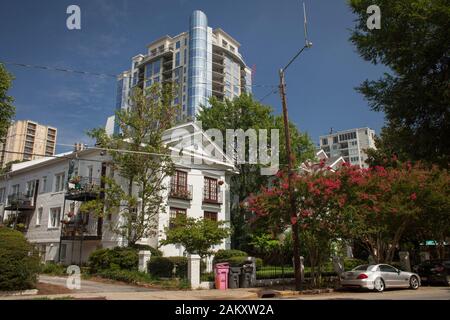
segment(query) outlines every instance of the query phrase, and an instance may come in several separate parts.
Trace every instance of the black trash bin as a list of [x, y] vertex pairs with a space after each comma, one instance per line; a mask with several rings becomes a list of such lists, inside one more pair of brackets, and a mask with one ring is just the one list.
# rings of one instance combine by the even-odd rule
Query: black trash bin
[[239, 284], [241, 288], [250, 288], [252, 285], [252, 280], [253, 268], [252, 264], [244, 264], [242, 268], [242, 272], [241, 272]]
[[228, 288], [233, 289], [239, 288], [239, 277], [241, 273], [241, 267], [230, 267], [229, 271], [228, 280]]

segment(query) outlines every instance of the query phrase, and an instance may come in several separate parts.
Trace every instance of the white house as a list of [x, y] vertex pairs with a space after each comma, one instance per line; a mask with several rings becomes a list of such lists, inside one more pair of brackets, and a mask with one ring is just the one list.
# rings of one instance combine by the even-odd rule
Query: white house
[[[13, 165], [9, 173], [0, 178], [0, 221], [16, 225], [16, 229], [21, 229], [29, 240], [38, 247], [44, 261], [60, 261], [66, 264], [86, 262], [91, 252], [98, 248], [107, 248], [125, 245], [126, 241], [112, 231], [111, 226], [121, 223], [119, 214], [110, 214], [103, 217], [79, 213], [79, 207], [83, 202], [100, 196], [101, 176], [112, 176], [120, 183], [126, 183], [117, 173], [111, 170], [109, 155], [101, 150], [89, 149], [75, 151]], [[179, 214], [185, 214], [189, 217], [213, 219], [230, 221], [230, 196], [229, 185], [230, 175], [237, 174], [233, 163], [211, 139], [192, 122], [168, 130], [163, 137], [166, 144], [172, 150], [176, 171], [175, 175], [165, 181], [167, 188], [164, 193], [165, 210], [157, 216], [159, 233], [155, 236], [139, 242], [161, 249], [165, 256], [180, 256], [186, 253], [181, 246], [170, 245], [159, 247], [165, 228], [169, 226], [169, 219]], [[228, 238], [215, 249], [231, 247]], [[69, 181], [69, 177], [79, 177], [77, 181]]]

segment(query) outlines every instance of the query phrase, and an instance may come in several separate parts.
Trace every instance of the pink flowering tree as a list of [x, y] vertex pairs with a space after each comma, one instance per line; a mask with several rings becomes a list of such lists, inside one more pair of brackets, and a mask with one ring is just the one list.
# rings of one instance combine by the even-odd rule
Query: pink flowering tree
[[405, 232], [418, 221], [423, 210], [418, 201], [423, 195], [423, 191], [420, 187], [421, 183], [426, 184], [428, 171], [418, 165], [405, 164], [396, 168], [392, 167], [386, 168], [378, 166], [367, 169], [357, 169], [345, 165], [338, 173], [341, 177], [341, 181], [345, 181], [346, 186], [344, 191], [347, 201], [344, 209], [351, 219], [347, 229], [347, 237], [360, 240], [366, 247], [376, 262], [392, 262], [396, 250]]
[[287, 174], [281, 171], [277, 174], [277, 178], [271, 188], [263, 188], [258, 196], [252, 196], [249, 202], [249, 209], [256, 214], [255, 221], [259, 223], [263, 222], [274, 236], [283, 232], [294, 224], [298, 224], [300, 231], [301, 246], [306, 249], [314, 285], [320, 285], [322, 267], [329, 257], [332, 242], [343, 235], [347, 224], [348, 216], [344, 210], [346, 203], [346, 196], [342, 191], [341, 177], [321, 163], [319, 166], [311, 167], [301, 173], [293, 176], [294, 193], [298, 210], [296, 217], [291, 217], [289, 209], [289, 202]]

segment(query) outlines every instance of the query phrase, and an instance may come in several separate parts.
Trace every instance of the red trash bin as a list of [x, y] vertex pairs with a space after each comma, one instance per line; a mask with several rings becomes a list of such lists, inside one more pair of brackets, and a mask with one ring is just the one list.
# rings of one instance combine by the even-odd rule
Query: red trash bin
[[215, 265], [215, 288], [220, 290], [224, 290], [228, 289], [228, 282], [229, 264], [227, 263], [219, 263]]

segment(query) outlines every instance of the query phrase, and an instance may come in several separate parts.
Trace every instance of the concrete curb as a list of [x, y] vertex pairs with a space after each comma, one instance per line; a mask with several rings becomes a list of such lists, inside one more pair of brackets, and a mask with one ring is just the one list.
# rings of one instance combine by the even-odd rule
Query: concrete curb
[[315, 289], [299, 291], [286, 290], [284, 291], [276, 291], [279, 295], [285, 297], [292, 296], [311, 295], [323, 294], [330, 293], [334, 293], [335, 291], [336, 290], [331, 288], [328, 288], [324, 289]]
[[1, 297], [16, 296], [22, 296], [37, 295], [38, 291], [37, 289], [28, 289], [30, 290], [14, 291], [0, 291], [0, 295]]

